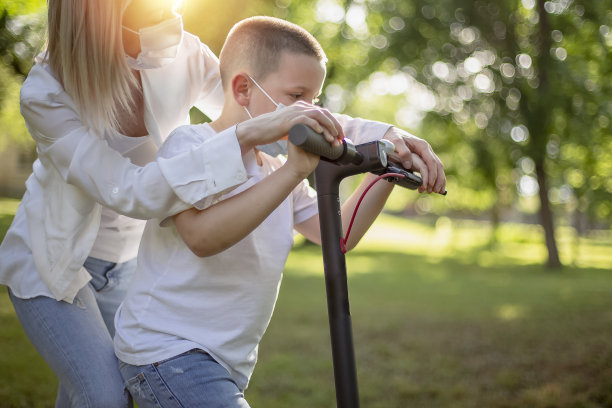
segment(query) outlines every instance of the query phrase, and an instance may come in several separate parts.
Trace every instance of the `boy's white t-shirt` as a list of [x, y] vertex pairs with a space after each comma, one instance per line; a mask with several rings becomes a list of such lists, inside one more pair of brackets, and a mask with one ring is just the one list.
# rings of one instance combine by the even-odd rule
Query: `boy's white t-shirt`
[[[195, 348], [202, 348], [227, 369], [241, 389], [246, 388], [257, 359], [258, 345], [270, 321], [276, 300], [286, 259], [293, 244], [293, 226], [317, 214], [316, 192], [304, 180], [267, 219], [245, 238], [230, 248], [214, 256], [201, 258], [194, 255], [184, 243], [172, 222], [160, 224], [160, 220], [149, 220], [146, 225], [138, 256], [138, 266], [125, 300], [118, 310], [115, 318], [116, 330], [114, 341], [116, 354], [121, 361], [133, 365], [143, 365], [159, 362]], [[205, 139], [216, 136], [214, 131], [208, 124], [178, 128], [162, 146], [158, 155], [169, 157], [201, 144]], [[227, 198], [249, 188], [283, 164], [281, 159], [261, 154], [263, 166], [258, 165], [253, 151], [243, 157], [249, 180], [222, 198]]]

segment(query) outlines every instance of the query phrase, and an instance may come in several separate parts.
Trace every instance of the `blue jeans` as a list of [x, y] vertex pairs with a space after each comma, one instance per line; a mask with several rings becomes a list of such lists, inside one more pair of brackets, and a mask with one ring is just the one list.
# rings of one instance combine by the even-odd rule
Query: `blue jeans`
[[59, 387], [55, 407], [102, 408], [111, 407], [124, 408], [132, 405], [118, 370], [118, 362], [114, 352], [112, 337], [114, 333], [113, 315], [123, 298], [136, 264], [135, 260], [119, 264], [88, 258], [84, 266], [92, 276], [91, 283], [80, 290], [72, 304], [43, 296], [27, 299], [17, 298], [9, 289], [9, 295], [17, 315], [27, 335], [40, 355], [44, 358], [59, 379]]
[[213, 359], [210, 355], [202, 350], [195, 349], [166, 360], [152, 364], [141, 366], [133, 366], [120, 361], [119, 366], [127, 388], [140, 408], [250, 408], [248, 403], [227, 370]]

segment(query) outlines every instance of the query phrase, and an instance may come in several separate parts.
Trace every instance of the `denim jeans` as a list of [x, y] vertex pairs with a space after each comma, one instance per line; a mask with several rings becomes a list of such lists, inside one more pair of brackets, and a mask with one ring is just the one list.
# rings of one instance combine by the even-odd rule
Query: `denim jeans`
[[248, 403], [227, 370], [213, 359], [210, 355], [202, 350], [195, 349], [166, 360], [152, 364], [141, 366], [130, 365], [119, 361], [119, 367], [127, 387], [139, 408], [250, 408]]
[[84, 266], [88, 271], [92, 277], [89, 286], [91, 287], [105, 324], [112, 339], [115, 333], [114, 322], [115, 312], [125, 297], [127, 289], [136, 267], [136, 258], [126, 262], [118, 264], [90, 257], [86, 259]]
[[72, 304], [43, 296], [27, 299], [17, 298], [9, 289], [9, 295], [24, 330], [38, 352], [46, 361], [59, 379], [59, 387], [55, 407], [60, 408], [70, 407], [83, 408], [130, 407], [132, 404], [123, 384], [113, 346], [112, 337], [114, 333], [113, 316], [125, 294], [128, 284], [136, 264], [134, 260], [119, 264], [88, 258], [84, 266], [92, 276], [91, 283], [80, 290]]

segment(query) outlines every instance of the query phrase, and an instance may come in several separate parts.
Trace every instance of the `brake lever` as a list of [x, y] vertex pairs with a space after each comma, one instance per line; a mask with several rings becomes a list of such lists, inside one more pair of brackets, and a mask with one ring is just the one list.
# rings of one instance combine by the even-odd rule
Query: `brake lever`
[[421, 177], [406, 169], [398, 163], [388, 162], [387, 166], [381, 170], [376, 171], [372, 171], [373, 174], [380, 175], [384, 175], [390, 173], [399, 174], [404, 177], [393, 176], [385, 177], [387, 181], [412, 190], [416, 190], [421, 186], [423, 182]]

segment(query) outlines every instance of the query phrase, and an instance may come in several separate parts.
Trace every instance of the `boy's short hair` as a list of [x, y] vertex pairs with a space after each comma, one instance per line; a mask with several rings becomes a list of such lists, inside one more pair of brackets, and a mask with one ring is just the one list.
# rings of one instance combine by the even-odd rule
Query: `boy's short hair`
[[311, 34], [300, 26], [278, 18], [263, 16], [258, 16], [245, 19], [235, 24], [230, 31], [220, 54], [220, 67], [221, 77], [224, 88], [229, 85], [233, 75], [238, 71], [244, 69], [258, 81], [264, 80], [267, 75], [277, 71], [280, 58], [283, 52], [287, 51], [298, 54], [303, 54], [315, 57], [324, 64], [328, 61], [321, 46]]

